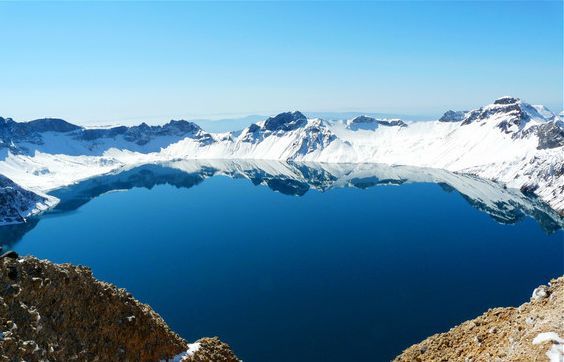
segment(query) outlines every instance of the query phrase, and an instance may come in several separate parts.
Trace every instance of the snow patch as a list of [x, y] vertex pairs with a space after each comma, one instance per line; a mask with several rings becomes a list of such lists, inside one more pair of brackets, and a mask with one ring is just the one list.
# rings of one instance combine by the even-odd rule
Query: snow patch
[[185, 351], [168, 360], [167, 362], [181, 362], [185, 360], [188, 357], [192, 356], [200, 349], [201, 345], [198, 341], [194, 343], [188, 344], [188, 349]]
[[554, 332], [545, 332], [537, 335], [533, 340], [533, 345], [541, 344], [547, 342], [551, 342], [552, 344], [550, 349], [546, 353], [547, 357], [549, 358], [550, 362], [560, 362], [564, 361], [564, 338], [560, 338], [558, 334]]

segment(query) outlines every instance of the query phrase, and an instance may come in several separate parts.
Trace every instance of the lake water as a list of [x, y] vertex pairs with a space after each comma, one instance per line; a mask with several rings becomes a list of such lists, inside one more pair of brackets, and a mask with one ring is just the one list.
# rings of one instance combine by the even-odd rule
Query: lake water
[[127, 289], [138, 299], [151, 305], [174, 330], [190, 341], [205, 336], [221, 336], [244, 361], [382, 361], [390, 359], [415, 342], [481, 314], [490, 307], [514, 305], [527, 301], [533, 288], [564, 272], [564, 236], [561, 219], [538, 201], [490, 183], [444, 172], [377, 166], [258, 164], [198, 164], [186, 162], [173, 165], [150, 165], [91, 180], [52, 193], [62, 199], [58, 209], [25, 225], [0, 228], [3, 243], [22, 254], [30, 254], [57, 262], [68, 262], [90, 266], [96, 277]]

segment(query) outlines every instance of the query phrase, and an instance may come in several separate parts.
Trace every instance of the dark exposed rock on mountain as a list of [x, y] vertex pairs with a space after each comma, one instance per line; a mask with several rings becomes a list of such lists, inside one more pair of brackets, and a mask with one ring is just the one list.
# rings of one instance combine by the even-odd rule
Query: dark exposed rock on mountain
[[[556, 117], [551, 113], [548, 116], [538, 109], [526, 103], [522, 103], [520, 99], [511, 97], [503, 97], [494, 101], [493, 104], [465, 113], [463, 120], [462, 125], [466, 125], [475, 122], [479, 122], [497, 116], [504, 116], [502, 121], [496, 126], [506, 133], [511, 133], [521, 131], [528, 121], [533, 118], [542, 119], [546, 121], [555, 121]], [[459, 114], [454, 117], [459, 117]]]
[[307, 123], [307, 119], [299, 110], [294, 112], [285, 112], [269, 118], [265, 121], [264, 126], [265, 130], [272, 131], [272, 132], [279, 131], [291, 131], [303, 126]]
[[[493, 104], [471, 111], [448, 111], [438, 120], [444, 122], [455, 122], [462, 121], [462, 125], [467, 125], [474, 122], [480, 122], [495, 116], [502, 119], [496, 126], [505, 133], [512, 134], [513, 139], [525, 138], [533, 134], [537, 136], [539, 140], [538, 149], [547, 149], [561, 147], [564, 145], [564, 123], [556, 116], [545, 108], [541, 106], [533, 106], [513, 97], [503, 97], [495, 100]], [[544, 120], [544, 123], [526, 127], [528, 123], [532, 119], [539, 119]]]
[[44, 118], [35, 120], [25, 123], [21, 123], [19, 124], [22, 129], [28, 128], [27, 129], [28, 132], [45, 132], [49, 131], [54, 132], [68, 132], [80, 129], [81, 127], [72, 124], [61, 119], [51, 118]]
[[497, 104], [504, 105], [517, 103], [519, 100], [520, 99], [508, 96], [504, 96], [504, 97], [499, 98], [494, 101], [494, 104]]
[[398, 127], [407, 127], [407, 124], [401, 120], [397, 119], [389, 120], [381, 120], [368, 116], [363, 115], [356, 117], [350, 121], [351, 128], [353, 129], [357, 128], [358, 129], [362, 128], [362, 125], [384, 126], [391, 127], [397, 126]]
[[564, 146], [564, 123], [560, 121], [551, 121], [537, 127], [536, 129], [539, 140], [538, 149], [548, 149], [560, 147]]
[[[135, 300], [129, 293], [110, 284], [95, 280], [88, 268], [66, 264], [58, 265], [31, 257], [18, 259], [6, 258], [0, 259], [0, 359], [8, 361], [39, 361], [43, 360], [60, 361], [144, 361], [151, 362], [170, 359], [188, 349], [188, 344], [168, 328], [164, 321], [150, 307]], [[198, 342], [197, 350], [184, 356], [184, 361], [212, 361], [209, 356], [218, 361], [237, 361], [228, 346], [216, 339], [203, 339]]]
[[514, 125], [518, 127], [520, 126], [529, 119], [529, 115], [522, 109], [518, 103], [518, 99], [509, 97], [496, 100], [493, 105], [468, 112], [462, 124], [466, 125], [476, 121], [483, 121], [495, 115], [499, 115], [501, 114], [509, 116], [509, 119], [503, 121], [498, 127], [505, 131], [508, 133], [510, 127]]
[[73, 138], [78, 140], [93, 141], [103, 139], [114, 139], [120, 136], [125, 141], [141, 146], [145, 145], [154, 139], [161, 137], [170, 137], [170, 143], [175, 142], [185, 137], [197, 138], [202, 144], [207, 144], [213, 141], [211, 136], [194, 123], [183, 120], [173, 120], [163, 125], [150, 126], [145, 123], [135, 126], [119, 126], [108, 128], [85, 128], [72, 124], [61, 119], [48, 118], [35, 120], [28, 122], [16, 122], [9, 118], [0, 118], [0, 148], [7, 148], [14, 153], [26, 152], [18, 143], [28, 143], [38, 145], [44, 145], [44, 133], [48, 132], [69, 134]]
[[54, 201], [21, 187], [6, 177], [0, 174], [0, 223], [5, 224], [26, 222], [26, 218], [54, 204]]
[[104, 129], [85, 129], [77, 136], [86, 140], [91, 140], [103, 138], [113, 138], [122, 134], [124, 140], [140, 145], [144, 145], [154, 138], [162, 136], [175, 136], [179, 137], [191, 135], [195, 136], [202, 133], [199, 137], [211, 140], [211, 136], [201, 130], [201, 128], [194, 123], [183, 120], [177, 121], [173, 120], [166, 124], [161, 126], [150, 126], [145, 123], [141, 123], [140, 125], [131, 127], [121, 126]]
[[445, 112], [439, 120], [439, 121], [444, 122], [458, 122], [463, 121], [466, 115], [467, 111], [454, 111], [450, 110], [446, 112]]

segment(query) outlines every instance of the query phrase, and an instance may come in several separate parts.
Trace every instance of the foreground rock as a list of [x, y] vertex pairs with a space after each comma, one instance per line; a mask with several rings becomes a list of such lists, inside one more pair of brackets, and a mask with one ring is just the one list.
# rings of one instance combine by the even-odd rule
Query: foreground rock
[[517, 308], [494, 308], [473, 320], [467, 321], [445, 333], [433, 335], [420, 343], [409, 347], [395, 361], [549, 361], [564, 361], [564, 276], [550, 282], [548, 286], [542, 286], [534, 290], [530, 303], [525, 303]]
[[73, 360], [88, 361], [109, 361], [113, 360], [128, 361], [156, 361], [172, 359], [187, 361], [238, 361], [228, 346], [217, 339], [206, 338], [190, 345], [169, 329], [161, 317], [148, 306], [137, 301], [127, 292], [108, 283], [97, 281], [88, 268], [66, 264], [58, 265], [31, 257], [18, 258], [0, 258], [0, 360], [20, 360], [35, 361], [40, 360], [63, 361]]

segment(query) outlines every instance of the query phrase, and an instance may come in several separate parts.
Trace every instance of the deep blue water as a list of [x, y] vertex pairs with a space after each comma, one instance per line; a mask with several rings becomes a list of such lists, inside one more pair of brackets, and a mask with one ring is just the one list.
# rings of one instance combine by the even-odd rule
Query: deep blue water
[[127, 289], [138, 299], [151, 305], [177, 332], [190, 341], [205, 336], [221, 336], [244, 361], [387, 361], [410, 345], [432, 334], [443, 331], [494, 306], [518, 305], [528, 299], [533, 288], [564, 272], [564, 234], [561, 230], [548, 233], [533, 218], [525, 217], [514, 224], [503, 225], [473, 206], [459, 194], [428, 183], [378, 187], [330, 189], [324, 192], [310, 190], [301, 196], [287, 195], [245, 180], [218, 176], [195, 182], [191, 188], [162, 185], [105, 194], [68, 211], [46, 215], [12, 247], [21, 254], [30, 254], [57, 262], [68, 262], [90, 266], [96, 277]]

